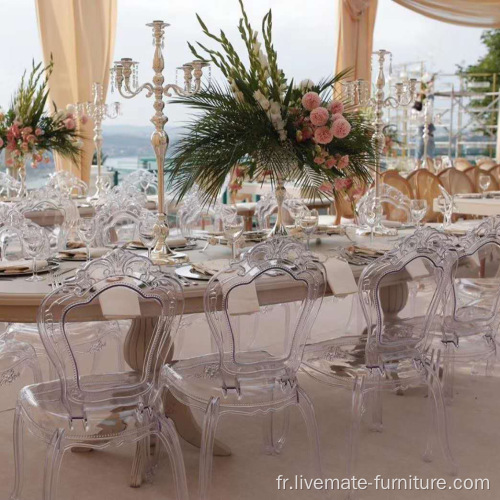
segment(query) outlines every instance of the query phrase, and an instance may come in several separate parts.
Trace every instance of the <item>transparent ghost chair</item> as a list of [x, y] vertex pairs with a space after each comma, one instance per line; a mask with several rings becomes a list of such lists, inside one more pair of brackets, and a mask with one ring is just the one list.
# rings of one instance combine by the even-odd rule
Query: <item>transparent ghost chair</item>
[[[394, 187], [388, 184], [382, 183], [380, 186], [380, 199], [383, 209], [383, 219], [387, 221], [392, 221], [402, 223], [411, 223], [411, 218], [410, 199], [400, 191]], [[365, 207], [374, 200], [376, 195], [375, 188], [371, 188], [359, 201], [357, 205], [357, 210], [359, 217], [359, 222], [362, 226], [366, 225], [366, 212]]]
[[[38, 327], [48, 354], [56, 368], [58, 379], [25, 387], [19, 394], [14, 424], [16, 479], [11, 499], [21, 498], [23, 482], [23, 436], [25, 428], [47, 444], [42, 497], [47, 500], [56, 498], [60, 469], [64, 453], [73, 447], [101, 449], [126, 443], [146, 443], [152, 435], [167, 449], [173, 471], [173, 476], [178, 499], [188, 499], [185, 470], [177, 434], [172, 423], [164, 414], [162, 408], [154, 404], [158, 375], [168, 356], [171, 338], [175, 333], [182, 314], [184, 301], [181, 285], [176, 279], [163, 273], [146, 258], [119, 248], [103, 258], [94, 260], [78, 271], [75, 280], [52, 292], [44, 300], [38, 312]], [[144, 350], [140, 362], [130, 362], [123, 372], [106, 365], [102, 372], [85, 376], [73, 350], [72, 336], [67, 333], [69, 323], [103, 320], [125, 316], [137, 323], [136, 335], [142, 335], [144, 322], [153, 326], [141, 340]]]
[[157, 176], [153, 173], [144, 169], [140, 169], [142, 170], [137, 170], [132, 173], [125, 176], [121, 185], [130, 186], [137, 190], [137, 191], [145, 193], [147, 195], [152, 195], [157, 194], [158, 190], [158, 183]]
[[22, 188], [22, 183], [18, 180], [11, 176], [5, 172], [0, 172], [0, 197], [8, 199], [12, 197], [16, 197], [20, 195]]
[[[262, 230], [272, 228], [271, 216], [277, 212], [278, 205], [274, 193], [269, 193], [264, 195], [263, 195], [257, 203], [255, 210], [255, 216], [257, 220], [257, 226]], [[298, 216], [301, 211], [307, 211], [308, 209], [303, 200], [299, 198], [292, 198], [288, 193], [283, 203], [285, 224], [292, 224]]]
[[[341, 337], [306, 346], [301, 368], [314, 378], [331, 386], [345, 387], [352, 391], [352, 408], [347, 478], [352, 476], [358, 447], [361, 418], [366, 405], [371, 411], [372, 429], [378, 431], [382, 430], [382, 390], [399, 392], [408, 388], [422, 385], [428, 387], [431, 421], [437, 429], [438, 439], [451, 472], [455, 473], [456, 467], [449, 447], [446, 410], [438, 373], [440, 366], [440, 350], [432, 351], [428, 348], [431, 341], [430, 331], [442, 331], [443, 304], [450, 281], [452, 269], [457, 257], [450, 237], [434, 229], [425, 228], [404, 239], [400, 245], [375, 261], [364, 269], [359, 281], [359, 293], [367, 329], [358, 335]], [[432, 459], [434, 434], [430, 431], [424, 457], [425, 461]], [[408, 301], [411, 289], [415, 290], [413, 299]]]
[[[214, 352], [171, 362], [162, 369], [161, 381], [176, 399], [187, 406], [204, 412], [200, 461], [199, 496], [202, 500], [209, 499], [212, 464], [212, 450], [218, 421], [221, 416], [232, 413], [247, 415], [266, 414], [268, 424], [272, 413], [298, 405], [305, 421], [311, 449], [311, 461], [316, 477], [321, 477], [321, 470], [316, 420], [312, 403], [299, 384], [296, 376], [305, 342], [320, 307], [325, 287], [325, 273], [322, 264], [315, 262], [301, 243], [289, 238], [275, 237], [250, 249], [241, 260], [215, 275], [208, 284], [204, 298], [205, 313], [216, 348]], [[283, 320], [286, 314], [280, 304], [289, 300], [298, 303], [288, 321]], [[270, 287], [279, 287], [278, 295], [270, 295]], [[254, 321], [257, 314], [259, 321]]]
[[83, 181], [70, 172], [66, 171], [56, 171], [50, 175], [47, 183], [47, 187], [56, 189], [59, 192], [72, 197], [85, 197], [88, 192], [88, 185]]
[[499, 312], [500, 290], [500, 217], [490, 217], [457, 241], [458, 259], [453, 272], [444, 325], [444, 338], [436, 332], [432, 348], [442, 349], [441, 357], [443, 361], [443, 381], [445, 393], [448, 401], [453, 400], [454, 374], [457, 369], [478, 373], [479, 365], [484, 365], [487, 374], [492, 369], [496, 358], [496, 334], [500, 324]]

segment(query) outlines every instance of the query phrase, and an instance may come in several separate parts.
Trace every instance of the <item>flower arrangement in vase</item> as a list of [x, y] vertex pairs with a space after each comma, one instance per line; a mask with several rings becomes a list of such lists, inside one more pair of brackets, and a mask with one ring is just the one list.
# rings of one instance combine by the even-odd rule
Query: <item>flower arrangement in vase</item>
[[76, 118], [73, 110], [70, 105], [65, 111], [56, 111], [51, 114], [46, 111], [48, 92], [47, 86], [49, 77], [52, 71], [53, 62], [44, 68], [41, 63], [37, 65], [33, 64], [31, 72], [28, 77], [24, 74], [20, 84], [13, 98], [9, 109], [5, 112], [0, 109], [0, 151], [5, 150], [5, 162], [13, 177], [18, 177], [22, 184], [22, 195], [25, 191], [25, 165], [28, 157], [31, 157], [31, 167], [36, 168], [41, 162], [48, 163], [49, 159], [47, 152], [52, 151], [76, 161], [81, 145], [76, 126]]
[[[374, 158], [369, 122], [360, 114], [353, 112], [334, 96], [333, 85], [348, 73], [342, 72], [333, 77], [316, 83], [306, 79], [298, 85], [288, 79], [279, 67], [272, 39], [272, 11], [266, 14], [262, 23], [263, 42], [259, 41], [259, 34], [251, 26], [242, 1], [240, 1], [242, 13], [238, 28], [247, 51], [248, 66], [244, 62], [222, 30], [218, 36], [211, 33], [198, 15], [198, 19], [205, 35], [221, 47], [217, 51], [198, 42], [198, 49], [190, 44], [191, 51], [199, 59], [210, 59], [220, 70], [228, 82], [225, 87], [214, 83], [193, 96], [175, 98], [173, 102], [187, 105], [199, 112], [187, 126], [187, 132], [176, 144], [167, 173], [174, 192], [180, 200], [196, 183], [200, 188], [205, 202], [210, 203], [216, 199], [227, 176], [242, 163], [249, 165], [244, 174], [251, 179], [267, 179], [274, 187], [278, 204], [278, 221], [279, 225], [285, 181], [300, 187], [304, 197], [334, 197], [336, 192], [322, 190], [325, 183], [333, 184], [337, 178], [358, 178], [368, 183]], [[198, 54], [199, 49], [205, 52], [204, 56]]]

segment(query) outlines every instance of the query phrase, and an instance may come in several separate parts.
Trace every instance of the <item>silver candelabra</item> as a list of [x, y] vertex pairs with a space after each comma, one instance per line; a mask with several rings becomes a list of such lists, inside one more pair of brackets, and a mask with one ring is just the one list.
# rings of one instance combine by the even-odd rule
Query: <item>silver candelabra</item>
[[[385, 143], [385, 136], [383, 131], [385, 124], [383, 118], [384, 108], [393, 108], [395, 109], [412, 105], [415, 101], [417, 80], [413, 79], [395, 83], [395, 96], [386, 96], [385, 91], [386, 80], [384, 70], [386, 58], [391, 52], [384, 50], [380, 50], [372, 53], [378, 57], [378, 73], [376, 81], [376, 89], [374, 97], [370, 97], [370, 83], [364, 80], [360, 80], [344, 83], [344, 89], [346, 100], [357, 107], [368, 108], [372, 109], [374, 117], [372, 123], [374, 130], [373, 137], [372, 137], [375, 155], [375, 196], [378, 200], [380, 196], [380, 182], [381, 160]], [[383, 226], [379, 223], [375, 230], [379, 232], [384, 232]]]
[[184, 64], [181, 68], [184, 73], [184, 88], [174, 84], [164, 84], [164, 60], [162, 50], [164, 42], [164, 31], [168, 24], [160, 20], [156, 20], [146, 25], [152, 28], [153, 36], [153, 43], [155, 47], [152, 68], [154, 72], [152, 83], [145, 83], [139, 87], [137, 72], [138, 63], [129, 58], [124, 58], [114, 63], [112, 85], [116, 86], [121, 96], [128, 99], [135, 97], [145, 90], [147, 98], [154, 96], [154, 108], [155, 112], [151, 119], [155, 129], [151, 137], [151, 143], [156, 157], [158, 181], [158, 220], [155, 229], [158, 239], [153, 254], [153, 260], [159, 264], [172, 264], [188, 260], [186, 255], [172, 251], [166, 241], [169, 231], [164, 203], [164, 167], [166, 154], [169, 142], [168, 136], [165, 131], [165, 126], [168, 120], [163, 111], [165, 105], [164, 96], [171, 97], [172, 91], [176, 94], [182, 96], [189, 96], [200, 91], [203, 68], [208, 66], [207, 61], [197, 60]]
[[109, 105], [105, 103], [103, 88], [102, 83], [95, 82], [92, 87], [92, 102], [77, 103], [76, 107], [79, 115], [85, 115], [91, 118], [94, 124], [93, 131], [94, 134], [93, 139], [95, 148], [97, 163], [96, 192], [92, 198], [97, 199], [105, 192], [109, 189], [109, 181], [102, 176], [102, 147], [103, 143], [102, 126], [103, 120], [107, 118], [112, 119], [116, 118], [120, 112], [120, 103], [115, 102]]

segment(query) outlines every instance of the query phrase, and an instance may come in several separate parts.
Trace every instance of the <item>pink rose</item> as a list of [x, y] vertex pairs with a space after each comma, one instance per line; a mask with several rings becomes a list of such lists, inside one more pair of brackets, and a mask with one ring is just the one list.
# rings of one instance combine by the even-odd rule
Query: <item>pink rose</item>
[[328, 106], [328, 110], [333, 114], [342, 114], [344, 110], [344, 106], [342, 102], [334, 100]]
[[349, 134], [351, 130], [351, 126], [349, 122], [343, 118], [335, 120], [332, 126], [332, 132], [334, 137], [341, 139], [345, 138]]
[[325, 161], [324, 158], [323, 158], [319, 156], [318, 158], [318, 156], [314, 158], [314, 163], [320, 165], [321, 165], [326, 162]]
[[325, 125], [328, 121], [330, 115], [327, 109], [322, 107], [316, 107], [310, 114], [310, 120], [313, 125], [316, 126], [320, 127]]
[[20, 147], [21, 147], [21, 150], [26, 153], [27, 151], [28, 153], [28, 144], [24, 142], [23, 142]]
[[336, 165], [337, 161], [335, 158], [331, 157], [326, 161], [326, 165], [325, 166], [330, 169], [331, 169]]
[[42, 129], [38, 128], [36, 128], [35, 133], [36, 136], [40, 136], [44, 134], [44, 131]]
[[87, 115], [82, 115], [80, 119], [81, 123], [84, 125], [88, 122], [89, 119]]
[[21, 133], [24, 135], [28, 135], [32, 133], [33, 131], [32, 127], [28, 127], [30, 126], [23, 128]]
[[8, 166], [12, 166], [13, 164], [13, 160], [14, 159], [10, 158], [6, 160], [6, 165]]
[[328, 144], [333, 140], [334, 136], [333, 130], [325, 126], [321, 127], [320, 127], [315, 131], [314, 136], [314, 138], [317, 144]]
[[302, 101], [301, 101], [303, 106], [306, 110], [311, 111], [317, 108], [321, 105], [321, 99], [319, 95], [315, 92], [308, 92], [302, 97]]
[[337, 166], [338, 169], [342, 169], [346, 168], [349, 164], [349, 155], [343, 155], [345, 156], [341, 156], [338, 161]]
[[332, 186], [330, 182], [323, 182], [319, 188], [319, 190], [325, 193], [331, 194], [332, 192]]
[[231, 191], [238, 191], [242, 189], [242, 187], [239, 183], [235, 182], [234, 182], [229, 185], [230, 192]]
[[67, 130], [72, 130], [74, 129], [76, 125], [74, 120], [72, 118], [68, 118], [63, 121], [63, 122]]
[[334, 185], [335, 190], [340, 191], [346, 190], [352, 187], [353, 183], [352, 179], [348, 178], [339, 178], [335, 180]]
[[333, 122], [339, 119], [344, 119], [343, 115], [341, 113], [337, 113], [332, 115], [332, 122]]
[[26, 137], [26, 141], [30, 143], [32, 143], [36, 142], [36, 136], [32, 134], [30, 134]]

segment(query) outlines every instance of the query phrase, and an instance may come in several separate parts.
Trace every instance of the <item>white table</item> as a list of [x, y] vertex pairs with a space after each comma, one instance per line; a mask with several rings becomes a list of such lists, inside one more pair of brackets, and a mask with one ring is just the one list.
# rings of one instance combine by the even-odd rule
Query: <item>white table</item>
[[[454, 214], [485, 216], [489, 216], [500, 215], [500, 198], [463, 198], [459, 197], [454, 199]], [[439, 207], [438, 198], [434, 199], [433, 207], [435, 211], [440, 211]]]

